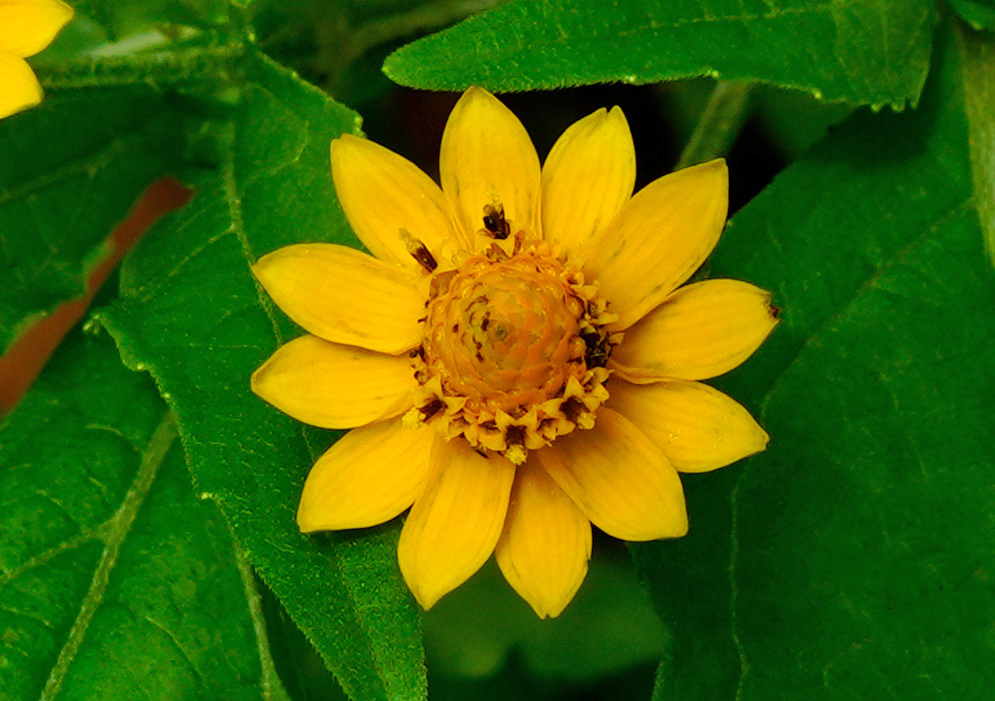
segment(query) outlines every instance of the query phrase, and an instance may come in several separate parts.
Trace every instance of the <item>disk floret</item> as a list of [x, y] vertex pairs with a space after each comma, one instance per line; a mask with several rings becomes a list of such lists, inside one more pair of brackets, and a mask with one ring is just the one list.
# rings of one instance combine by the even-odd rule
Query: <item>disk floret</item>
[[592, 429], [599, 408], [609, 396], [604, 385], [610, 374], [605, 366], [613, 348], [621, 339], [621, 334], [609, 334], [605, 326], [615, 320], [594, 285], [585, 284], [584, 274], [562, 254], [555, 254], [547, 243], [515, 237], [510, 253], [496, 242], [486, 252], [469, 257], [457, 269], [434, 273], [427, 302], [423, 343], [410, 354], [418, 387], [413, 407], [404, 418], [410, 426], [430, 422], [449, 440], [461, 438], [481, 453], [500, 453], [516, 464], [523, 464], [529, 450], [536, 450], [577, 429]]

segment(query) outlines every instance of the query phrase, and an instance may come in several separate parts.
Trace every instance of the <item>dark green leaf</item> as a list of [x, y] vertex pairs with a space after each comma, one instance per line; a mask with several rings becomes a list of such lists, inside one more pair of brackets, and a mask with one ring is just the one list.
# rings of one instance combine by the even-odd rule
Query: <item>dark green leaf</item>
[[515, 0], [439, 33], [410, 44], [388, 58], [383, 69], [393, 80], [411, 87], [454, 90], [474, 84], [501, 91], [547, 89], [604, 82], [644, 83], [706, 75], [729, 80], [755, 80], [805, 90], [827, 100], [878, 105], [916, 103], [928, 69], [934, 3], [930, 0], [853, 0], [844, 4], [827, 0], [685, 0], [616, 0], [607, 3], [582, 0]]
[[4, 281], [0, 289], [0, 354], [5, 350], [24, 329], [53, 310], [62, 301], [83, 295], [88, 271], [98, 262], [104, 241], [140, 193], [175, 160], [179, 138], [178, 121], [158, 93], [145, 87], [96, 91], [72, 91], [49, 98], [42, 106], [0, 122], [0, 267]]
[[995, 424], [989, 403], [995, 387], [991, 340], [995, 335], [995, 282], [981, 252], [954, 64], [939, 65], [918, 111], [900, 115], [860, 113], [784, 174], [734, 219], [714, 259], [714, 273], [744, 278], [772, 290], [785, 320], [755, 359], [729, 377], [726, 388], [756, 410], [772, 438], [768, 452], [719, 472], [686, 478], [692, 532], [684, 539], [632, 547], [674, 641], [661, 666], [656, 698], [983, 698], [995, 682], [995, 654], [991, 634], [995, 603], [990, 581], [995, 562], [995, 454], [990, 447]]
[[533, 678], [591, 683], [656, 660], [665, 641], [664, 632], [628, 562], [601, 552], [592, 559], [589, 572], [576, 598], [559, 618], [540, 620], [505, 581], [493, 559], [466, 584], [439, 602], [425, 617], [426, 648], [432, 673], [441, 677], [477, 679], [492, 676], [515, 657]]
[[268, 656], [266, 639], [257, 639], [261, 615], [253, 600], [251, 571], [238, 563], [227, 528], [213, 504], [195, 499], [172, 418], [147, 376], [124, 369], [109, 337], [85, 337], [77, 332], [67, 342], [24, 403], [0, 428], [0, 660], [0, 700], [49, 698], [88, 699], [285, 699]]
[[850, 115], [854, 108], [844, 103], [830, 103], [820, 102], [801, 92], [768, 87], [756, 91], [756, 120], [766, 137], [781, 155], [790, 161], [796, 160], [826, 135], [827, 131]]
[[193, 203], [148, 235], [122, 271], [122, 302], [101, 315], [132, 366], [150, 369], [175, 412], [198, 488], [220, 504], [246, 554], [302, 630], [307, 634], [350, 695], [363, 700], [423, 698], [425, 685], [418, 613], [395, 564], [396, 528], [392, 526], [330, 540], [303, 536], [296, 527], [295, 512], [305, 476], [328, 435], [309, 432], [250, 393], [249, 376], [279, 344], [300, 333], [272, 305], [252, 278], [248, 266], [263, 254], [292, 242], [332, 240], [356, 244], [335, 198], [328, 162], [329, 139], [359, 129], [357, 116], [266, 59], [255, 58], [247, 71], [247, 82], [236, 122], [222, 127], [228, 134], [221, 172], [200, 178]]

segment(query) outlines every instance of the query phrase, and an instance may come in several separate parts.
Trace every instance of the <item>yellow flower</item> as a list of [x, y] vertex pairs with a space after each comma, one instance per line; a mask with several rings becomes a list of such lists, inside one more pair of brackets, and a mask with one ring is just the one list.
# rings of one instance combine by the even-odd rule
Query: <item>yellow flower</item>
[[38, 104], [42, 98], [42, 89], [30, 67], [24, 59], [40, 52], [50, 44], [58, 33], [73, 17], [73, 9], [59, 0], [0, 0], [0, 119]]
[[314, 426], [353, 429], [317, 460], [304, 486], [297, 522], [304, 532], [360, 528], [386, 522], [410, 507], [397, 552], [401, 570], [412, 592], [425, 609], [466, 580], [494, 553], [507, 580], [541, 617], [559, 615], [583, 582], [591, 551], [591, 523], [613, 536], [634, 541], [683, 536], [689, 528], [679, 473], [713, 470], [764, 449], [769, 438], [740, 404], [700, 382], [735, 368], [759, 346], [777, 323], [767, 292], [734, 280], [711, 280], [680, 287], [713, 250], [727, 211], [727, 168], [721, 159], [662, 177], [633, 196], [636, 154], [622, 110], [600, 110], [571, 126], [556, 143], [542, 168], [526, 130], [512, 113], [484, 89], [470, 88], [457, 103], [444, 132], [441, 151], [441, 188], [411, 162], [372, 142], [346, 135], [331, 143], [332, 172], [342, 207], [356, 234], [373, 255], [323, 242], [289, 246], [262, 257], [252, 270], [278, 306], [310, 333], [281, 347], [251, 378], [254, 392], [284, 412]]

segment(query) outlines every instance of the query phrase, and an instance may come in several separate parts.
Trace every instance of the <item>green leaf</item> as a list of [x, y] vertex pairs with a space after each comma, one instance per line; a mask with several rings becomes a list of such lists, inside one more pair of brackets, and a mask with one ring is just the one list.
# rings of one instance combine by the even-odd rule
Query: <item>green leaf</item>
[[877, 105], [917, 103], [929, 65], [930, 38], [934, 12], [932, 0], [854, 0], [844, 3], [827, 0], [682, 0], [620, 0], [612, 3], [581, 0], [514, 0], [400, 49], [386, 60], [383, 70], [397, 83], [418, 88], [456, 90], [474, 84], [501, 91], [546, 89], [606, 82], [644, 83], [706, 75], [727, 80], [754, 80], [804, 90], [827, 100]]
[[995, 0], [947, 0], [949, 5], [955, 10], [957, 14], [975, 30], [995, 29]]
[[419, 614], [399, 575], [395, 555], [396, 525], [333, 538], [303, 536], [296, 527], [295, 513], [305, 475], [331, 435], [308, 430], [258, 399], [249, 391], [249, 376], [280, 344], [301, 333], [275, 309], [251, 276], [248, 266], [263, 254], [293, 242], [329, 240], [357, 244], [336, 201], [327, 152], [331, 138], [359, 129], [356, 115], [266, 59], [257, 56], [248, 65], [242, 100], [235, 121], [219, 127], [229, 136], [222, 145], [222, 170], [199, 177], [194, 201], [146, 237], [122, 270], [122, 301], [100, 315], [133, 367], [149, 369], [178, 417], [179, 428], [198, 488], [220, 505], [246, 555], [354, 699], [422, 699], [425, 686]]
[[675, 638], [661, 665], [656, 698], [880, 698], [882, 694], [914, 698], [983, 698], [995, 682], [995, 649], [992, 645], [995, 510], [992, 396], [995, 390], [991, 340], [995, 335], [995, 282], [983, 256], [973, 207], [964, 117], [958, 95], [955, 66], [949, 58], [937, 67], [919, 110], [901, 115], [860, 113], [780, 177], [733, 220], [714, 259], [713, 274], [744, 278], [772, 290], [785, 319], [755, 359], [729, 377], [725, 388], [755, 410], [772, 438], [768, 452], [712, 474], [686, 476], [691, 532], [685, 539], [634, 546], [633, 553], [651, 587], [654, 602]]
[[995, 111], [995, 39], [991, 34], [973, 31], [958, 24], [957, 40], [962, 66], [961, 81], [968, 124], [969, 144], [975, 195], [975, 202], [989, 258], [995, 266]]
[[756, 107], [755, 120], [768, 140], [782, 156], [790, 162], [796, 160], [826, 135], [829, 129], [840, 123], [853, 112], [854, 108], [844, 103], [830, 103], [820, 102], [801, 92], [769, 87], [756, 91]]
[[0, 354], [8, 348], [23, 330], [55, 309], [60, 302], [84, 295], [87, 274], [99, 260], [105, 239], [142, 191], [175, 160], [179, 138], [178, 119], [156, 91], [146, 88], [71, 91], [49, 98], [40, 107], [0, 122], [0, 269], [5, 275], [0, 291]]
[[655, 661], [665, 641], [665, 635], [645, 593], [627, 562], [616, 553], [597, 552], [590, 563], [590, 570], [575, 600], [559, 618], [540, 620], [531, 609], [510, 587], [492, 559], [468, 582], [439, 602], [425, 617], [425, 641], [432, 673], [437, 677], [476, 679], [491, 677], [514, 658], [532, 678], [591, 683]]
[[211, 28], [220, 26], [228, 20], [231, 3], [226, 0], [131, 0], [124, 2], [117, 0], [75, 0], [71, 3], [79, 16], [92, 20], [104, 28], [112, 39], [119, 39], [143, 30], [157, 30], [169, 25], [187, 26], [201, 28]]
[[251, 571], [237, 560], [228, 531], [214, 504], [195, 499], [172, 418], [147, 376], [124, 369], [109, 337], [86, 337], [77, 332], [71, 336], [21, 406], [0, 427], [0, 627], [0, 699], [58, 698], [77, 699], [192, 698], [285, 699], [269, 658], [261, 613], [255, 603]]

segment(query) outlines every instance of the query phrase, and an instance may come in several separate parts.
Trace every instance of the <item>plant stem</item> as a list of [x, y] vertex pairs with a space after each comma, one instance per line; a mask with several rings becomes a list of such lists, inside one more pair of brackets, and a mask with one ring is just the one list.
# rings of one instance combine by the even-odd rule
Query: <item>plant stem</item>
[[132, 54], [84, 57], [77, 59], [47, 63], [38, 63], [34, 66], [45, 89], [56, 89], [152, 83], [159, 85], [173, 85], [199, 79], [223, 77], [236, 59], [244, 53], [244, 46], [240, 44], [227, 44], [207, 47], [192, 47], [173, 51], [167, 50], [143, 52]]
[[691, 137], [681, 154], [674, 169], [679, 169], [725, 155], [734, 143], [742, 126], [749, 114], [752, 83], [745, 81], [721, 81], [716, 84]]

